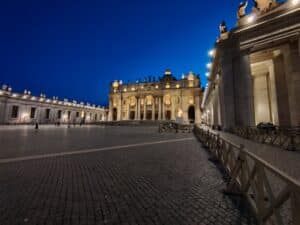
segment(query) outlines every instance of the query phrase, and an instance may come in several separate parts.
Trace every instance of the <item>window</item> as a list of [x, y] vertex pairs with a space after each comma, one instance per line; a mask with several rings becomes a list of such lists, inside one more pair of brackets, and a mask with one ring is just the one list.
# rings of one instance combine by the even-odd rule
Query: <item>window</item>
[[49, 119], [50, 117], [50, 109], [46, 109], [46, 119]]
[[36, 108], [33, 108], [32, 106], [30, 113], [30, 118], [33, 119], [35, 118]]
[[68, 120], [70, 120], [71, 116], [71, 111], [68, 111]]
[[17, 118], [18, 116], [19, 106], [14, 106], [16, 105], [12, 106], [12, 112], [11, 117], [13, 118]]
[[61, 119], [61, 117], [62, 111], [60, 109], [57, 114], [57, 118], [60, 119]]
[[98, 116], [99, 115], [95, 114], [95, 120], [97, 121]]
[[76, 112], [76, 118], [80, 117], [79, 116], [79, 112]]

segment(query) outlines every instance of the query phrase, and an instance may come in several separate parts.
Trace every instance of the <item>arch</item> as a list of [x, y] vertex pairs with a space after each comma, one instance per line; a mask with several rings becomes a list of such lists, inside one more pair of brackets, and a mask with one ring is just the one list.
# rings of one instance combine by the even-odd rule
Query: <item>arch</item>
[[117, 108], [113, 108], [113, 113], [112, 117], [113, 121], [116, 121], [117, 119]]
[[188, 112], [188, 118], [190, 122], [190, 123], [194, 123], [195, 121], [195, 108], [192, 104], [190, 107], [189, 105]]

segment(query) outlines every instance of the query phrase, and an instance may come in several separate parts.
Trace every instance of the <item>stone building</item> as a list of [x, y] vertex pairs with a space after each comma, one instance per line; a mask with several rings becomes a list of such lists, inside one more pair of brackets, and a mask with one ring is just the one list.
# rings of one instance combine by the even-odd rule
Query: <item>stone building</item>
[[109, 97], [109, 120], [115, 121], [128, 120], [175, 120], [183, 122], [200, 122], [201, 115], [200, 110], [200, 106], [202, 94], [202, 90], [200, 87], [200, 77], [190, 72], [186, 77], [182, 74], [182, 79], [178, 80], [173, 76], [170, 70], [166, 70], [164, 76], [157, 81], [139, 82], [132, 84], [123, 84], [122, 81], [114, 81], [112, 84]]
[[79, 104], [75, 101], [70, 102], [66, 99], [60, 101], [56, 96], [51, 99], [42, 94], [39, 97], [31, 95], [30, 91], [25, 90], [23, 94], [12, 92], [11, 88], [4, 85], [0, 91], [0, 124], [29, 124], [37, 122], [41, 124], [68, 123], [93, 123], [107, 120], [108, 110], [102, 107], [97, 107], [93, 105], [81, 103]]
[[243, 15], [243, 11], [238, 13], [239, 17], [236, 27], [228, 32], [224, 23], [220, 27], [221, 34], [216, 44], [215, 48], [211, 53], [212, 59], [212, 63], [208, 65], [210, 68], [208, 85], [205, 91], [202, 103], [203, 114], [202, 118], [208, 125], [219, 125], [225, 129], [230, 129], [237, 126], [254, 126], [261, 122], [270, 122], [276, 125], [283, 126], [299, 126], [300, 118], [300, 24], [300, 0], [290, 0], [283, 3], [279, 3], [275, 1], [257, 0], [257, 4], [253, 8], [250, 14]]

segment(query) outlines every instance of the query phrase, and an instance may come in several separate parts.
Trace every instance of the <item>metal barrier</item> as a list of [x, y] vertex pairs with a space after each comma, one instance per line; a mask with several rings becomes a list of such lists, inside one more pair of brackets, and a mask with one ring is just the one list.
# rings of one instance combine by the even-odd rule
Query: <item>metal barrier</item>
[[194, 131], [196, 136], [212, 153], [222, 165], [230, 176], [230, 180], [224, 193], [235, 194], [241, 194], [247, 199], [257, 219], [260, 224], [271, 224], [282, 225], [287, 224], [300, 225], [300, 183], [284, 173], [245, 149], [242, 145], [239, 146], [221, 137], [217, 134], [212, 133], [199, 127], [195, 126]]
[[160, 133], [167, 132], [171, 132], [180, 133], [178, 132], [185, 133], [191, 133], [193, 129], [193, 125], [189, 124], [181, 124], [170, 121], [171, 122], [164, 122], [159, 124], [159, 131]]
[[258, 142], [262, 143], [269, 144], [285, 148], [285, 149], [294, 151], [296, 150], [300, 150], [300, 127], [277, 127], [276, 126], [274, 130], [263, 129], [259, 129], [255, 127], [236, 127], [233, 129], [233, 133], [244, 138], [252, 140]]

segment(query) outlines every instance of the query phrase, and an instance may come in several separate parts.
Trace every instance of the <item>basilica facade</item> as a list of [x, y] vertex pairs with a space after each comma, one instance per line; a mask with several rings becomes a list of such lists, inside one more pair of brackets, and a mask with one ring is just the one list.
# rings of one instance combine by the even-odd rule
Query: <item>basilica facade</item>
[[[270, 1], [264, 0], [257, 0], [253, 8], [246, 11], [247, 4], [241, 3], [238, 13], [238, 19], [236, 27], [232, 30], [228, 31], [224, 22], [220, 25], [220, 36], [215, 46], [215, 48], [211, 53], [212, 61], [209, 65], [210, 70], [208, 74], [209, 82], [205, 91], [202, 103], [203, 114], [202, 119], [209, 125], [217, 125], [226, 130], [236, 127], [254, 126], [262, 122], [272, 123], [279, 126], [298, 126], [300, 122], [300, 28], [300, 0], [290, 0], [283, 3], [280, 3], [275, 0]], [[245, 13], [251, 11], [248, 15]]]
[[133, 84], [125, 84], [121, 81], [114, 81], [111, 86], [109, 97], [109, 120], [113, 121], [144, 120], [158, 121], [165, 120], [174, 120], [187, 123], [199, 123], [201, 118], [200, 105], [202, 94], [202, 90], [200, 87], [200, 77], [191, 72], [186, 76], [182, 75], [182, 79], [178, 80], [173, 76], [170, 70], [166, 70], [162, 78], [157, 81], [137, 82]]

